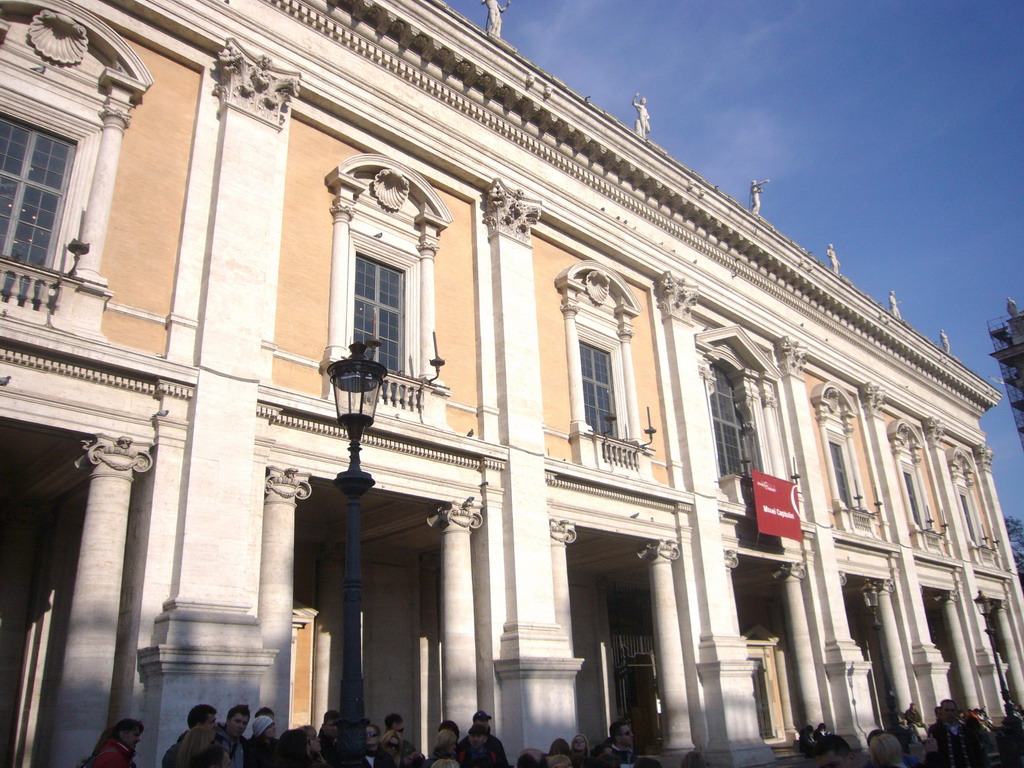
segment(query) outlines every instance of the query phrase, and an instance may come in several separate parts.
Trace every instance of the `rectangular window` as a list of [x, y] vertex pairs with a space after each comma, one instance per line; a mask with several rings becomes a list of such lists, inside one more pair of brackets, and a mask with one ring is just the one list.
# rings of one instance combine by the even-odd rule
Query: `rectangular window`
[[59, 222], [73, 154], [74, 146], [0, 118], [0, 255], [44, 267], [51, 265], [55, 249], [54, 236]]
[[609, 421], [608, 416], [615, 417], [615, 412], [611, 373], [611, 357], [609, 353], [588, 345], [580, 343], [580, 348], [585, 414], [586, 421], [596, 433], [618, 436], [614, 417]]
[[852, 508], [852, 497], [850, 491], [850, 484], [843, 451], [842, 446], [834, 442], [829, 441], [829, 446], [839, 497], [843, 504], [848, 508]]
[[977, 543], [978, 539], [969, 502], [967, 496], [962, 493], [959, 496], [960, 503], [967, 529], [967, 531], [970, 541]]
[[354, 340], [362, 343], [374, 337], [382, 343], [376, 353], [376, 360], [386, 366], [390, 372], [403, 372], [404, 300], [404, 274], [400, 271], [357, 255], [356, 263], [354, 319]]
[[902, 472], [908, 502], [913, 519], [919, 528], [924, 528], [916, 489], [912, 474], [906, 471]]

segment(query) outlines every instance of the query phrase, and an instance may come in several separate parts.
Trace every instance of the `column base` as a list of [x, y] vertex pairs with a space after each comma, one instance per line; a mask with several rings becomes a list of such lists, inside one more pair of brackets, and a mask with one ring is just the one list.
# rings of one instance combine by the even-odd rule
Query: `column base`
[[[699, 662], [696, 667], [704, 686], [707, 739], [703, 752], [709, 764], [731, 768], [744, 768], [775, 764], [774, 754], [757, 732], [757, 720], [753, 692], [753, 676], [756, 666], [752, 661], [733, 658]], [[731, 657], [739, 648], [731, 638], [722, 638], [713, 650]], [[711, 644], [702, 640], [702, 656], [712, 651]]]
[[[933, 646], [919, 646], [913, 649], [913, 667], [919, 690], [918, 701], [938, 702], [951, 697], [948, 675], [951, 664], [943, 659], [940, 651]], [[965, 702], [964, 706], [971, 706]]]
[[142, 718], [146, 726], [146, 737], [141, 743], [140, 764], [154, 765], [183, 730], [185, 715], [194, 704], [207, 703], [216, 707], [221, 717], [236, 703], [259, 704], [260, 682], [278, 651], [263, 648], [257, 619], [236, 607], [188, 604], [173, 601], [165, 604], [165, 612], [156, 619], [155, 645], [138, 650], [138, 663], [144, 690], [144, 713]]
[[[526, 747], [550, 744], [555, 738], [565, 738], [564, 734], [574, 732], [577, 726], [575, 679], [584, 659], [531, 657], [496, 660], [494, 666], [500, 689], [502, 736], [508, 754], [517, 754]], [[518, 731], [512, 729], [514, 725], [518, 725]]]
[[871, 663], [863, 660], [858, 647], [851, 643], [857, 651], [858, 659], [830, 661], [825, 664], [825, 670], [830, 684], [833, 716], [835, 721], [832, 725], [833, 731], [844, 737], [853, 749], [861, 749], [867, 746], [866, 737], [869, 732], [880, 725], [875, 721], [868, 681]]

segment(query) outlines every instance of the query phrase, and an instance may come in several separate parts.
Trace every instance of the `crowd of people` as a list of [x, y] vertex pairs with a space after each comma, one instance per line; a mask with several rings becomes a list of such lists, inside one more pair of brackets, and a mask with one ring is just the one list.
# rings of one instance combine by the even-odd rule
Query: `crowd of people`
[[[339, 711], [326, 711], [319, 731], [310, 724], [278, 733], [274, 712], [264, 706], [251, 717], [248, 705], [234, 705], [221, 723], [213, 706], [199, 703], [188, 712], [187, 728], [162, 757], [161, 768], [304, 768], [312, 766], [342, 767], [338, 738]], [[907, 737], [902, 744], [895, 736], [878, 729], [868, 734], [869, 762], [863, 767], [846, 740], [830, 732], [824, 723], [800, 730], [798, 746], [806, 756], [815, 758], [818, 768], [921, 768], [987, 768], [993, 725], [984, 710], [961, 711], [953, 700], [944, 700], [935, 710], [936, 721], [928, 727], [913, 703], [902, 718]], [[429, 756], [421, 753], [404, 737], [405, 725], [401, 715], [393, 712], [383, 719], [383, 728], [375, 723], [366, 724], [364, 768], [512, 768], [502, 743], [491, 730], [491, 715], [479, 710], [464, 737], [456, 723], [448, 719], [439, 724]], [[585, 733], [554, 740], [546, 750], [534, 748], [521, 751], [514, 768], [663, 768], [656, 758], [636, 755], [631, 723], [618, 720], [610, 725], [607, 737], [592, 745]], [[133, 758], [145, 726], [136, 719], [119, 720], [100, 737], [91, 757], [83, 764], [89, 768], [137, 768]], [[680, 768], [707, 768], [701, 753], [695, 749], [684, 756]], [[920, 741], [923, 758], [908, 754], [907, 743]]]
[[[160, 768], [304, 768], [313, 766], [342, 767], [338, 738], [339, 711], [326, 711], [319, 731], [311, 725], [285, 730], [279, 736], [274, 712], [265, 706], [252, 715], [248, 706], [240, 703], [229, 709], [223, 721], [218, 721], [216, 708], [202, 703], [191, 708], [186, 719], [187, 728], [163, 755]], [[393, 712], [383, 719], [383, 728], [375, 723], [366, 724], [364, 768], [512, 768], [502, 743], [490, 729], [491, 716], [482, 710], [475, 713], [465, 736], [456, 723], [448, 719], [439, 724], [430, 755], [421, 754], [404, 736], [405, 724], [401, 715]], [[635, 754], [631, 724], [618, 720], [610, 725], [607, 737], [592, 745], [587, 735], [578, 732], [570, 739], [558, 738], [546, 749], [523, 749], [514, 765], [519, 768], [662, 768], [657, 759]], [[135, 750], [145, 728], [139, 720], [125, 719], [105, 731], [83, 768], [136, 768]], [[699, 751], [693, 751], [684, 757], [681, 768], [707, 768]]]

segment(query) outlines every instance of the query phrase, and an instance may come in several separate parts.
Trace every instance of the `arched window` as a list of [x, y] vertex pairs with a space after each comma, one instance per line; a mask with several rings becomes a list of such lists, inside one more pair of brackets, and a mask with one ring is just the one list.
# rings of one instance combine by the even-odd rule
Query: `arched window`
[[714, 387], [710, 397], [711, 414], [720, 475], [732, 474], [741, 475], [747, 474], [750, 468], [761, 470], [757, 441], [756, 430], [750, 419], [745, 417], [741, 408], [742, 404], [740, 394], [728, 375], [722, 368], [712, 365]]

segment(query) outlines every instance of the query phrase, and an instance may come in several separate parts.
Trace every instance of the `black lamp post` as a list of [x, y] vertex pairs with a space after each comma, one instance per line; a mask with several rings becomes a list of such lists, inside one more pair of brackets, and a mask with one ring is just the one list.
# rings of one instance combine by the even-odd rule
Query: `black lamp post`
[[900, 724], [896, 697], [888, 657], [886, 652], [883, 631], [883, 626], [878, 616], [879, 598], [879, 586], [874, 582], [868, 581], [862, 589], [862, 594], [866, 605], [872, 614], [873, 626], [876, 637], [886, 702], [888, 727], [887, 731], [898, 738], [905, 754], [909, 751], [910, 734], [908, 729]]
[[1003, 765], [1019, 765], [1024, 751], [1024, 725], [1017, 714], [1009, 693], [998, 652], [995, 632], [991, 623], [991, 614], [1000, 607], [999, 601], [986, 597], [980, 589], [974, 601], [985, 621], [985, 631], [989, 638], [999, 681], [1005, 716], [1001, 727], [995, 730], [997, 745]]
[[364, 431], [372, 424], [383, 381], [387, 374], [385, 366], [366, 357], [367, 345], [353, 342], [348, 358], [333, 362], [328, 368], [336, 402], [338, 423], [348, 432], [350, 460], [348, 468], [337, 475], [334, 484], [347, 496], [345, 568], [343, 595], [343, 661], [340, 710], [341, 716], [338, 726], [338, 752], [345, 765], [360, 765], [365, 754], [365, 730], [368, 723], [365, 717], [363, 681], [361, 669], [361, 497], [375, 485], [374, 478], [360, 467], [360, 444]]

